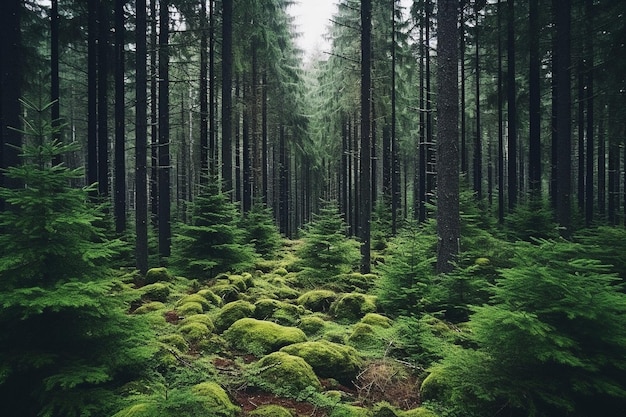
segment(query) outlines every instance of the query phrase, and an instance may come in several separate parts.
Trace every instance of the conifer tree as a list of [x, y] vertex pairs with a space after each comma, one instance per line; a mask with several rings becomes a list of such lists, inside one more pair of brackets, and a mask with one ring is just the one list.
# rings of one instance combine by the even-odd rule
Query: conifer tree
[[115, 243], [104, 240], [102, 232], [94, 224], [102, 219], [96, 208], [86, 201], [93, 186], [81, 189], [71, 188], [69, 182], [82, 178], [84, 169], [70, 169], [62, 164], [53, 164], [63, 154], [77, 149], [73, 144], [62, 144], [52, 138], [54, 131], [41, 117], [48, 107], [41, 108], [25, 103], [30, 113], [40, 115], [40, 121], [24, 123], [27, 142], [21, 149], [22, 165], [8, 168], [4, 175], [25, 185], [17, 189], [0, 188], [0, 196], [8, 205], [0, 214], [0, 320], [0, 400], [3, 410], [11, 410], [13, 416], [86, 416], [107, 415], [115, 409], [116, 401], [111, 390], [140, 373], [154, 350], [145, 342], [151, 338], [151, 332], [140, 322], [126, 314], [127, 307], [122, 284], [115, 279], [105, 261], [115, 253]]
[[313, 220], [306, 225], [302, 231], [303, 245], [299, 248], [298, 253], [304, 267], [305, 275], [313, 277], [317, 280], [327, 280], [339, 274], [350, 272], [357, 267], [360, 257], [359, 242], [346, 236], [348, 227], [338, 210], [336, 203], [332, 202], [326, 202], [318, 214], [314, 214]]
[[174, 239], [171, 263], [181, 273], [186, 275], [190, 278], [209, 279], [222, 272], [240, 272], [252, 266], [254, 258], [254, 251], [252, 247], [244, 242], [245, 232], [238, 227], [239, 216], [237, 208], [230, 200], [226, 194], [220, 191], [218, 181], [210, 180], [203, 188], [192, 204], [190, 216], [191, 220], [190, 224], [181, 225], [179, 230]]
[[256, 202], [248, 213], [245, 214], [241, 222], [241, 226], [244, 231], [244, 241], [253, 245], [257, 254], [266, 257], [273, 257], [281, 245], [281, 237], [277, 227], [273, 219], [272, 211], [261, 202]]

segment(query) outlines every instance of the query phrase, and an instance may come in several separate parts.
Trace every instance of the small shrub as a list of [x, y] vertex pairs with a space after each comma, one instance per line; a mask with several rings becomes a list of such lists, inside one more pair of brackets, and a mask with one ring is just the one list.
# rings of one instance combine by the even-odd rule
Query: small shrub
[[218, 332], [222, 332], [231, 326], [235, 322], [240, 319], [253, 316], [255, 308], [253, 304], [247, 301], [241, 300], [234, 301], [227, 304], [222, 307], [216, 316], [214, 320], [215, 327]]
[[250, 318], [244, 318], [235, 322], [229, 329], [224, 332], [224, 337], [232, 346], [236, 348], [258, 356], [277, 350], [284, 346], [305, 341], [307, 336], [299, 328], [282, 326], [272, 322], [258, 320]]
[[308, 389], [312, 389], [319, 392], [321, 385], [311, 366], [303, 359], [299, 357], [290, 355], [284, 352], [273, 352], [252, 365], [249, 371], [248, 379], [251, 385], [255, 386], [280, 396], [292, 398], [296, 398], [303, 392]]

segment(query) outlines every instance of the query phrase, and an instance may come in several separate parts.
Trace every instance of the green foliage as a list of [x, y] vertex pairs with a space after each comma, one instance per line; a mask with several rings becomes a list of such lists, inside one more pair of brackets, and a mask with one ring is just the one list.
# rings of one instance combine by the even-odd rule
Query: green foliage
[[384, 312], [393, 317], [400, 315], [411, 315], [423, 312], [430, 303], [429, 297], [432, 289], [431, 284], [434, 275], [433, 262], [433, 236], [428, 236], [415, 226], [408, 226], [396, 237], [391, 240], [385, 256], [385, 261], [377, 267], [380, 276], [377, 293], [378, 302]]
[[474, 407], [485, 415], [503, 409], [517, 409], [536, 416], [565, 415], [613, 415], [626, 405], [626, 299], [617, 277], [598, 261], [580, 258], [584, 246], [562, 241], [540, 241], [535, 245], [520, 243], [515, 246], [515, 267], [503, 270], [494, 288], [490, 305], [476, 307], [470, 321], [472, 340], [476, 347], [451, 349], [440, 366], [434, 369], [445, 389], [443, 397], [451, 398], [454, 405], [464, 410]]
[[[105, 264], [114, 253], [116, 242], [105, 241], [101, 230], [94, 225], [103, 218], [95, 207], [88, 202], [88, 193], [93, 188], [71, 188], [71, 182], [82, 177], [82, 169], [73, 170], [55, 162], [61, 155], [76, 149], [75, 145], [66, 145], [50, 139], [54, 131], [41, 119], [35, 123], [25, 121], [27, 142], [21, 150], [23, 165], [9, 168], [3, 174], [20, 182], [24, 186], [14, 189], [0, 188], [0, 197], [9, 205], [0, 215], [0, 388], [3, 410], [11, 410], [12, 415], [39, 415], [47, 417], [104, 415], [117, 405], [112, 389], [141, 374], [147, 362], [156, 351], [152, 333], [139, 317], [126, 314], [129, 302], [134, 297]], [[44, 111], [26, 103], [30, 111], [41, 116]]]
[[373, 326], [379, 326], [377, 327], [387, 328], [391, 327], [392, 320], [380, 314], [374, 313], [367, 313], [361, 320], [360, 322], [366, 324]]
[[376, 312], [376, 298], [370, 295], [358, 293], [347, 293], [338, 298], [331, 306], [329, 311], [331, 315], [341, 322], [356, 322], [368, 313]]
[[222, 332], [232, 325], [233, 323], [242, 318], [251, 317], [254, 313], [255, 308], [253, 304], [247, 301], [241, 300], [234, 301], [223, 306], [217, 314], [214, 320], [215, 327], [217, 331]]
[[591, 258], [596, 259], [607, 265], [611, 265], [613, 270], [624, 280], [626, 280], [626, 229], [622, 227], [599, 226], [599, 227], [582, 230], [575, 234], [574, 240], [585, 246], [585, 254]]
[[224, 338], [230, 343], [233, 348], [259, 356], [275, 351], [284, 346], [305, 341], [307, 337], [302, 330], [297, 328], [284, 326], [268, 321], [258, 320], [251, 318], [243, 318], [232, 324], [224, 333]]
[[180, 229], [173, 239], [171, 264], [182, 274], [192, 278], [207, 279], [214, 277], [218, 274], [227, 271], [240, 272], [250, 268], [254, 262], [254, 252], [251, 246], [244, 242], [245, 235], [243, 230], [238, 227], [239, 216], [236, 206], [228, 200], [228, 196], [219, 191], [218, 181], [211, 181], [193, 201], [190, 215], [191, 223], [180, 225]]
[[557, 238], [559, 235], [558, 225], [554, 222], [554, 214], [551, 209], [548, 202], [543, 199], [530, 198], [528, 204], [521, 204], [516, 207], [513, 212], [506, 216], [505, 221], [508, 234], [514, 239], [526, 241], [531, 241], [531, 239], [546, 239]]
[[328, 378], [336, 378], [340, 383], [349, 384], [354, 379], [363, 363], [363, 361], [357, 350], [350, 346], [343, 345], [324, 340], [310, 341], [293, 344], [284, 347], [280, 350], [295, 356], [302, 357], [313, 369], [318, 376]]
[[293, 414], [287, 409], [281, 406], [275, 405], [265, 405], [259, 407], [248, 414], [251, 417], [293, 417]]
[[319, 213], [314, 215], [313, 220], [305, 226], [302, 232], [303, 243], [296, 253], [301, 259], [303, 271], [300, 276], [311, 284], [323, 284], [331, 281], [334, 276], [343, 273], [348, 273], [356, 268], [360, 259], [359, 244], [356, 240], [348, 238], [346, 234], [347, 226], [337, 208], [336, 203], [327, 203], [321, 208]]
[[282, 244], [282, 239], [274, 221], [271, 209], [267, 207], [262, 203], [256, 202], [248, 213], [245, 214], [240, 223], [245, 233], [244, 241], [253, 245], [255, 249], [256, 253], [266, 258], [273, 258]]

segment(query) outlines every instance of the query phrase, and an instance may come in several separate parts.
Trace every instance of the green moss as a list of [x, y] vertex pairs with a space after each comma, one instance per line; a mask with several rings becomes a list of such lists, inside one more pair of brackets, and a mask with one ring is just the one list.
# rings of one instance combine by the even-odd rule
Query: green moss
[[318, 376], [328, 378], [336, 378], [340, 383], [349, 384], [353, 380], [362, 365], [363, 361], [357, 350], [352, 347], [335, 343], [325, 340], [320, 340], [293, 344], [282, 348], [281, 351], [288, 353], [292, 355], [301, 357], [311, 366]]
[[224, 332], [224, 338], [235, 348], [259, 356], [278, 349], [287, 345], [305, 341], [307, 336], [299, 328], [282, 326], [272, 322], [258, 320], [250, 318], [244, 318], [235, 322], [229, 329]]
[[176, 304], [177, 306], [181, 306], [187, 303], [191, 302], [200, 304], [202, 308], [202, 311], [207, 311], [211, 309], [211, 304], [206, 298], [201, 295], [196, 293], [194, 294], [188, 295], [180, 299]]
[[161, 302], [157, 301], [153, 301], [142, 305], [135, 310], [133, 314], [144, 314], [156, 311], [163, 309], [165, 309], [166, 305]]
[[289, 409], [276, 405], [263, 405], [252, 411], [248, 415], [251, 417], [293, 417], [292, 413]]
[[445, 381], [444, 383], [442, 368], [435, 366], [429, 370], [430, 374], [424, 379], [420, 387], [421, 398], [425, 400], [438, 398], [442, 396], [446, 388]]
[[215, 294], [212, 290], [208, 289], [202, 289], [197, 292], [197, 294], [205, 298], [210, 304], [219, 307], [223, 304], [222, 298]]
[[248, 379], [250, 384], [280, 396], [296, 398], [304, 391], [310, 389], [317, 391], [321, 390], [321, 385], [311, 366], [303, 359], [299, 357], [290, 355], [284, 352], [274, 352], [262, 358], [250, 367]]
[[254, 317], [258, 319], [263, 320], [270, 317], [274, 312], [280, 308], [283, 303], [279, 300], [267, 298], [263, 298], [254, 303], [255, 309], [254, 313]]
[[361, 319], [360, 323], [368, 324], [368, 325], [380, 327], [387, 328], [391, 327], [392, 321], [391, 319], [385, 316], [375, 313], [368, 313]]
[[177, 307], [177, 311], [183, 316], [189, 316], [203, 313], [203, 309], [201, 304], [196, 302], [187, 302]]
[[166, 267], [160, 267], [158, 268], [153, 268], [148, 270], [146, 274], [145, 280], [146, 284], [151, 284], [159, 282], [168, 282], [172, 280], [172, 276], [169, 272]]
[[178, 334], [171, 334], [167, 335], [159, 336], [159, 341], [166, 344], [174, 347], [182, 352], [186, 352], [189, 348], [188, 344], [182, 335]]
[[225, 283], [219, 283], [212, 286], [211, 290], [226, 303], [232, 302], [238, 300], [240, 291], [236, 286], [227, 282]]
[[261, 320], [271, 320], [283, 325], [294, 325], [305, 311], [303, 307], [272, 299], [265, 298], [257, 301], [255, 304], [255, 312], [254, 317]]
[[160, 282], [156, 282], [158, 283], [149, 284], [139, 289], [142, 295], [142, 299], [153, 301], [157, 301], [166, 302], [167, 298], [170, 294], [171, 290], [169, 285]]
[[287, 269], [283, 267], [279, 267], [272, 271], [272, 273], [280, 276], [284, 276], [288, 274], [288, 273]]
[[151, 417], [155, 415], [156, 409], [155, 405], [151, 403], [138, 403], [124, 409], [113, 415], [112, 417]]
[[480, 258], [476, 258], [474, 262], [476, 264], [474, 265], [482, 266], [486, 266], [491, 264], [489, 263], [491, 263], [489, 258], [481, 257]]
[[340, 292], [367, 292], [374, 287], [377, 277], [375, 274], [362, 274], [358, 272], [353, 272], [349, 273], [338, 275], [332, 283], [326, 285], [330, 288]]
[[376, 311], [375, 297], [369, 295], [358, 293], [347, 293], [342, 296], [333, 303], [330, 308], [330, 312], [338, 321], [349, 322], [354, 322], [358, 320], [368, 313], [372, 313]]
[[372, 417], [372, 413], [368, 409], [360, 407], [350, 405], [340, 404], [331, 411], [328, 417]]
[[240, 319], [253, 316], [255, 308], [253, 304], [247, 301], [241, 300], [237, 300], [224, 305], [217, 314], [214, 320], [215, 327], [218, 332], [222, 332], [231, 326], [235, 322]]
[[208, 415], [224, 417], [234, 417], [239, 413], [240, 409], [231, 402], [225, 390], [220, 386], [214, 382], [203, 382], [192, 387], [191, 392], [201, 399]]
[[180, 326], [179, 331], [188, 341], [197, 343], [199, 341], [208, 337], [211, 332], [208, 327], [204, 324], [197, 322], [190, 322], [190, 323]]
[[364, 347], [371, 347], [378, 344], [379, 342], [374, 329], [371, 325], [362, 323], [357, 323], [353, 328], [352, 332], [346, 341], [353, 346]]
[[210, 317], [204, 314], [196, 314], [198, 315], [193, 315], [185, 318], [182, 322], [181, 325], [185, 325], [191, 323], [199, 323], [204, 324], [208, 328], [210, 332], [214, 331], [215, 327]]
[[303, 306], [309, 310], [319, 312], [327, 312], [333, 302], [337, 299], [337, 295], [335, 292], [328, 290], [312, 290], [303, 294], [297, 299], [297, 303]]
[[325, 328], [326, 322], [322, 318], [315, 316], [306, 316], [302, 317], [298, 326], [301, 329], [309, 336], [317, 333], [321, 331]]
[[432, 411], [426, 408], [422, 407], [417, 408], [405, 411], [402, 411], [399, 413], [399, 417], [438, 417], [438, 415]]

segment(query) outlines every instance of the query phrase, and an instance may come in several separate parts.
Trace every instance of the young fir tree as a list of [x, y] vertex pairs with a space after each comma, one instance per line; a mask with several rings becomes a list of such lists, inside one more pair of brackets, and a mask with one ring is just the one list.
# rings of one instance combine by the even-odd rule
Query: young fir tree
[[72, 189], [69, 182], [83, 177], [83, 169], [70, 169], [62, 164], [53, 164], [62, 155], [78, 149], [72, 144], [63, 144], [51, 139], [54, 130], [42, 117], [44, 110], [25, 103], [29, 110], [39, 114], [40, 120], [33, 123], [25, 122], [26, 145], [21, 148], [22, 165], [6, 169], [5, 175], [23, 184], [19, 189], [0, 188], [0, 198], [6, 202], [6, 210], [0, 213], [0, 354], [0, 402], [2, 409], [15, 416], [108, 416], [117, 404], [112, 389], [140, 374], [155, 350], [145, 342], [153, 336], [144, 324], [126, 313], [128, 305], [122, 286], [105, 263], [115, 253], [115, 244], [104, 240], [102, 232], [94, 224], [102, 219], [96, 208], [88, 202], [88, 192], [94, 188]]
[[245, 242], [252, 244], [257, 254], [267, 258], [273, 258], [277, 251], [281, 246], [282, 242], [280, 234], [276, 225], [274, 222], [271, 210], [260, 202], [256, 202], [248, 213], [245, 214], [241, 221], [241, 226], [244, 231], [244, 238]]
[[302, 230], [303, 245], [296, 251], [302, 261], [303, 269], [303, 277], [319, 283], [325, 282], [340, 274], [351, 272], [357, 267], [360, 257], [359, 242], [346, 236], [347, 225], [339, 212], [336, 203], [328, 202], [323, 205], [318, 214], [314, 214], [313, 219]]
[[181, 225], [173, 241], [171, 263], [179, 272], [191, 278], [210, 279], [223, 272], [240, 272], [252, 267], [254, 260], [254, 251], [251, 245], [245, 243], [245, 231], [238, 227], [239, 214], [235, 205], [229, 201], [227, 195], [220, 191], [218, 181], [209, 181], [194, 201], [191, 207], [190, 224]]
[[469, 322], [473, 343], [464, 348], [449, 349], [441, 365], [434, 367], [431, 380], [424, 380], [423, 390], [427, 392], [436, 379], [449, 389], [440, 390], [441, 398], [452, 403], [464, 415], [481, 415], [588, 416], [592, 415], [613, 416], [621, 415], [626, 406], [626, 296], [619, 278], [600, 262], [580, 257], [586, 251], [583, 246], [563, 241], [554, 242], [544, 241], [536, 245], [520, 242], [515, 246], [515, 267], [503, 270], [494, 287], [490, 304], [476, 308]]

